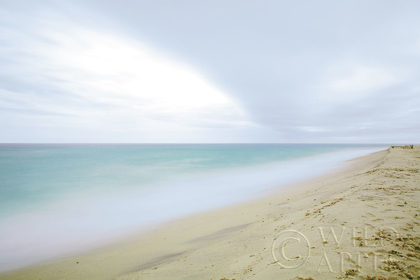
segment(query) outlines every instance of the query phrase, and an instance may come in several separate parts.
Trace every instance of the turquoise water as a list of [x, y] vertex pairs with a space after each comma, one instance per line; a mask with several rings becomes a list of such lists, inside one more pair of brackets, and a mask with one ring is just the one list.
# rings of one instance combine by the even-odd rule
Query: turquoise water
[[66, 198], [70, 193], [74, 194], [92, 191], [110, 192], [146, 188], [163, 181], [199, 173], [265, 164], [339, 150], [350, 146], [328, 145], [0, 145], [0, 215], [3, 216], [18, 211], [27, 211], [32, 210], [41, 205]]
[[[100, 244], [100, 240], [121, 236], [125, 233], [187, 214], [246, 200], [273, 188], [310, 177], [337, 167], [345, 160], [385, 148], [377, 145], [308, 145], [262, 144], [176, 145], [4, 145], [0, 146], [0, 271], [25, 265], [67, 253], [76, 252], [78, 247], [83, 248]], [[23, 246], [31, 246], [32, 252], [22, 252]]]

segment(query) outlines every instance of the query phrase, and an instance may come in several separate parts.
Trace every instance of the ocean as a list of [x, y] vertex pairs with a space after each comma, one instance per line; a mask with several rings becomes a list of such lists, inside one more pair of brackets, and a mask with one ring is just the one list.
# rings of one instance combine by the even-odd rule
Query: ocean
[[114, 240], [182, 216], [232, 204], [261, 196], [276, 188], [280, 190], [290, 184], [345, 166], [347, 160], [388, 148], [384, 145], [269, 144], [56, 144], [0, 144], [0, 272], [77, 253], [103, 245]]

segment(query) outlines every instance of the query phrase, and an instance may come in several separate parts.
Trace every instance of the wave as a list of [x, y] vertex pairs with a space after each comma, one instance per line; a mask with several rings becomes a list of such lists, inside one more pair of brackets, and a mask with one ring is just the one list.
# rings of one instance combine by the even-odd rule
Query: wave
[[185, 215], [224, 206], [260, 196], [274, 188], [286, 188], [291, 184], [344, 166], [348, 160], [384, 149], [378, 147], [366, 149], [347, 149], [304, 158], [287, 160], [274, 163], [228, 169], [184, 176], [139, 190], [124, 189], [119, 192], [97, 192], [76, 196], [30, 213], [12, 215], [0, 224], [0, 270], [13, 269], [54, 258], [77, 253], [103, 245], [110, 241], [149, 227]]

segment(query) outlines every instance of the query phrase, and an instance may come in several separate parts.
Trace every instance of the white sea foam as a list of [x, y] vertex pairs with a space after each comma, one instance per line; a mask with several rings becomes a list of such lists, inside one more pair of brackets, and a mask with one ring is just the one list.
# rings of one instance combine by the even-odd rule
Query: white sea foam
[[383, 148], [359, 148], [332, 152], [310, 157], [284, 161], [272, 164], [231, 169], [227, 171], [214, 171], [203, 174], [180, 178], [138, 191], [130, 190], [119, 193], [97, 194], [86, 195], [82, 198], [69, 197], [66, 201], [35, 212], [12, 216], [0, 225], [0, 252], [5, 252], [0, 254], [0, 270], [9, 270], [52, 258], [80, 252], [102, 245], [112, 239], [121, 237], [135, 231], [185, 215], [223, 206], [242, 201], [262, 195], [267, 191], [277, 187], [286, 188], [288, 184], [303, 180], [345, 166], [347, 160], [378, 151]]

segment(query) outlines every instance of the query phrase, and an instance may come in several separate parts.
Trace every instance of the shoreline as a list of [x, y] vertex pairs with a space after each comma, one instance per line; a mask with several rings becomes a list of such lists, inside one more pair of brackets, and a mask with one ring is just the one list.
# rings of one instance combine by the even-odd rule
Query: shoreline
[[[158, 226], [177, 219], [254, 199], [266, 195], [273, 189], [279, 190], [285, 188], [292, 183], [299, 182], [325, 174], [347, 166], [349, 159], [369, 154], [385, 147], [348, 147], [340, 149], [330, 147], [324, 151], [308, 149], [306, 154], [297, 156], [274, 162], [263, 162], [252, 165], [238, 165], [234, 167], [189, 174], [187, 178], [180, 178], [156, 185], [148, 190], [126, 190], [123, 183], [121, 190], [112, 194], [105, 192], [89, 193], [89, 189], [82, 193], [75, 192], [64, 199], [48, 205], [45, 209], [35, 209], [31, 212], [9, 217], [0, 227], [0, 251], [9, 253], [0, 255], [0, 272], [10, 271], [34, 265], [43, 264], [65, 258], [80, 255], [98, 248], [105, 247]], [[24, 252], [25, 248], [31, 248], [31, 252]], [[107, 167], [107, 163], [97, 163]], [[73, 225], [69, 227], [68, 223], [73, 221]]]
[[[144, 233], [140, 236], [129, 238], [122, 242], [80, 255], [49, 263], [30, 267], [0, 274], [0, 279], [28, 279], [32, 278], [53, 279], [61, 278], [72, 279], [114, 279], [118, 277], [122, 279], [172, 279], [176, 278], [183, 279], [243, 279], [254, 278], [269, 279], [274, 276], [287, 279], [300, 276], [297, 270], [282, 269], [275, 260], [271, 248], [280, 228], [301, 227], [296, 230], [303, 231], [308, 223], [325, 223], [321, 220], [310, 221], [317, 215], [312, 213], [311, 209], [320, 205], [323, 200], [331, 200], [334, 196], [338, 196], [330, 202], [331, 206], [343, 201], [339, 196], [341, 191], [346, 190], [350, 181], [362, 182], [369, 175], [365, 174], [384, 162], [387, 157], [399, 148], [390, 149], [351, 160], [349, 166], [332, 174], [324, 175], [280, 188], [271, 191], [264, 197], [204, 212], [173, 220]], [[333, 274], [329, 273], [321, 279], [328, 279]], [[307, 236], [313, 236], [315, 232], [310, 232]], [[418, 153], [418, 147], [413, 151]], [[316, 275], [310, 277], [321, 277]]]

